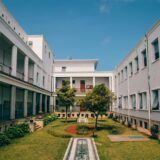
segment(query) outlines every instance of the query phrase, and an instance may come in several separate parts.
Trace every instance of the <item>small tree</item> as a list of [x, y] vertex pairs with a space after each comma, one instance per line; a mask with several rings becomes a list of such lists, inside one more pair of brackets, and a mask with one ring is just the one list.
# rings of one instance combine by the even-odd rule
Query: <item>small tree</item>
[[115, 97], [113, 93], [103, 84], [101, 84], [96, 86], [95, 86], [92, 92], [88, 93], [81, 101], [80, 104], [84, 106], [87, 110], [94, 113], [96, 119], [95, 124], [95, 129], [97, 129], [97, 126], [98, 116], [104, 114], [108, 111], [109, 111], [109, 109], [115, 99]]
[[61, 87], [58, 91], [57, 89], [57, 97], [58, 101], [61, 106], [65, 106], [66, 118], [66, 120], [67, 122], [68, 110], [69, 107], [74, 105], [75, 99], [75, 95], [76, 89], [70, 87], [70, 85], [69, 81], [64, 81], [62, 85], [62, 89]]

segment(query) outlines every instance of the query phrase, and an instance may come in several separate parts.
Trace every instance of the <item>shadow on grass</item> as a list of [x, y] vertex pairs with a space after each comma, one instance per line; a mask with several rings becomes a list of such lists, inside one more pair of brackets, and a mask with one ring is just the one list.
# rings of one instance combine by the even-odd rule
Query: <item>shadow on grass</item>
[[68, 119], [67, 121], [65, 120], [61, 120], [61, 122], [66, 123], [74, 123], [78, 121], [75, 119]]
[[102, 125], [101, 123], [101, 125], [97, 127], [97, 131], [100, 131], [105, 130], [106, 131], [110, 134], [116, 135], [121, 134], [124, 132], [123, 128], [121, 127], [116, 126], [112, 125]]

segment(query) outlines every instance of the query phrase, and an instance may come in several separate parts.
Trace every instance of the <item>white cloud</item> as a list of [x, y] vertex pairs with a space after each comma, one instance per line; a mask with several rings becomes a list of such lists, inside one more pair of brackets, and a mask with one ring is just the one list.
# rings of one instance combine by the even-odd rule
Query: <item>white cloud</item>
[[116, 2], [116, 4], [119, 3], [128, 3], [136, 1], [134, 0], [99, 0], [99, 9], [100, 13], [109, 13], [114, 3], [115, 4]]

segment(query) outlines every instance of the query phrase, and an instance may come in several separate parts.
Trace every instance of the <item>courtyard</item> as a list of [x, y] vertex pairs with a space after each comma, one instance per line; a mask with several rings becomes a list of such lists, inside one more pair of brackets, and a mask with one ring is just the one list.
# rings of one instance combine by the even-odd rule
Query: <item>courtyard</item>
[[[89, 137], [93, 136], [92, 127], [94, 124], [94, 119], [89, 119], [89, 123], [84, 125], [77, 123], [76, 119], [70, 119], [67, 124], [63, 119], [58, 119], [42, 129], [36, 132], [29, 134], [22, 138], [14, 140], [10, 145], [0, 148], [0, 160], [33, 160], [37, 159], [42, 160], [62, 160], [68, 145], [69, 141], [71, 137]], [[130, 135], [145, 136], [135, 130], [122, 125], [120, 123], [112, 121], [111, 119], [106, 118], [104, 119], [99, 119], [98, 124], [98, 130], [94, 132], [95, 136], [94, 137], [99, 156], [101, 160], [130, 160], [128, 159], [137, 160], [159, 160], [160, 154], [159, 150], [160, 146], [159, 141], [152, 139], [147, 140], [149, 141], [137, 142], [111, 142], [107, 136], [110, 135]], [[77, 132], [75, 128], [83, 128], [85, 125], [89, 128], [88, 132], [82, 132], [84, 133]]]

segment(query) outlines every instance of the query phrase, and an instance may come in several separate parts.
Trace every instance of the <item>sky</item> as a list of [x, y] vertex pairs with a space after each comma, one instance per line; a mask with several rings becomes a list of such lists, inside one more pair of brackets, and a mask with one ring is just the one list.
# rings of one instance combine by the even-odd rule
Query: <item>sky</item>
[[113, 70], [135, 46], [145, 34], [160, 18], [160, 0], [2, 0], [11, 13], [16, 19], [28, 34], [34, 35], [39, 34], [43, 34], [47, 40], [54, 53], [56, 59], [66, 59], [70, 58], [77, 59], [100, 59], [96, 70]]

